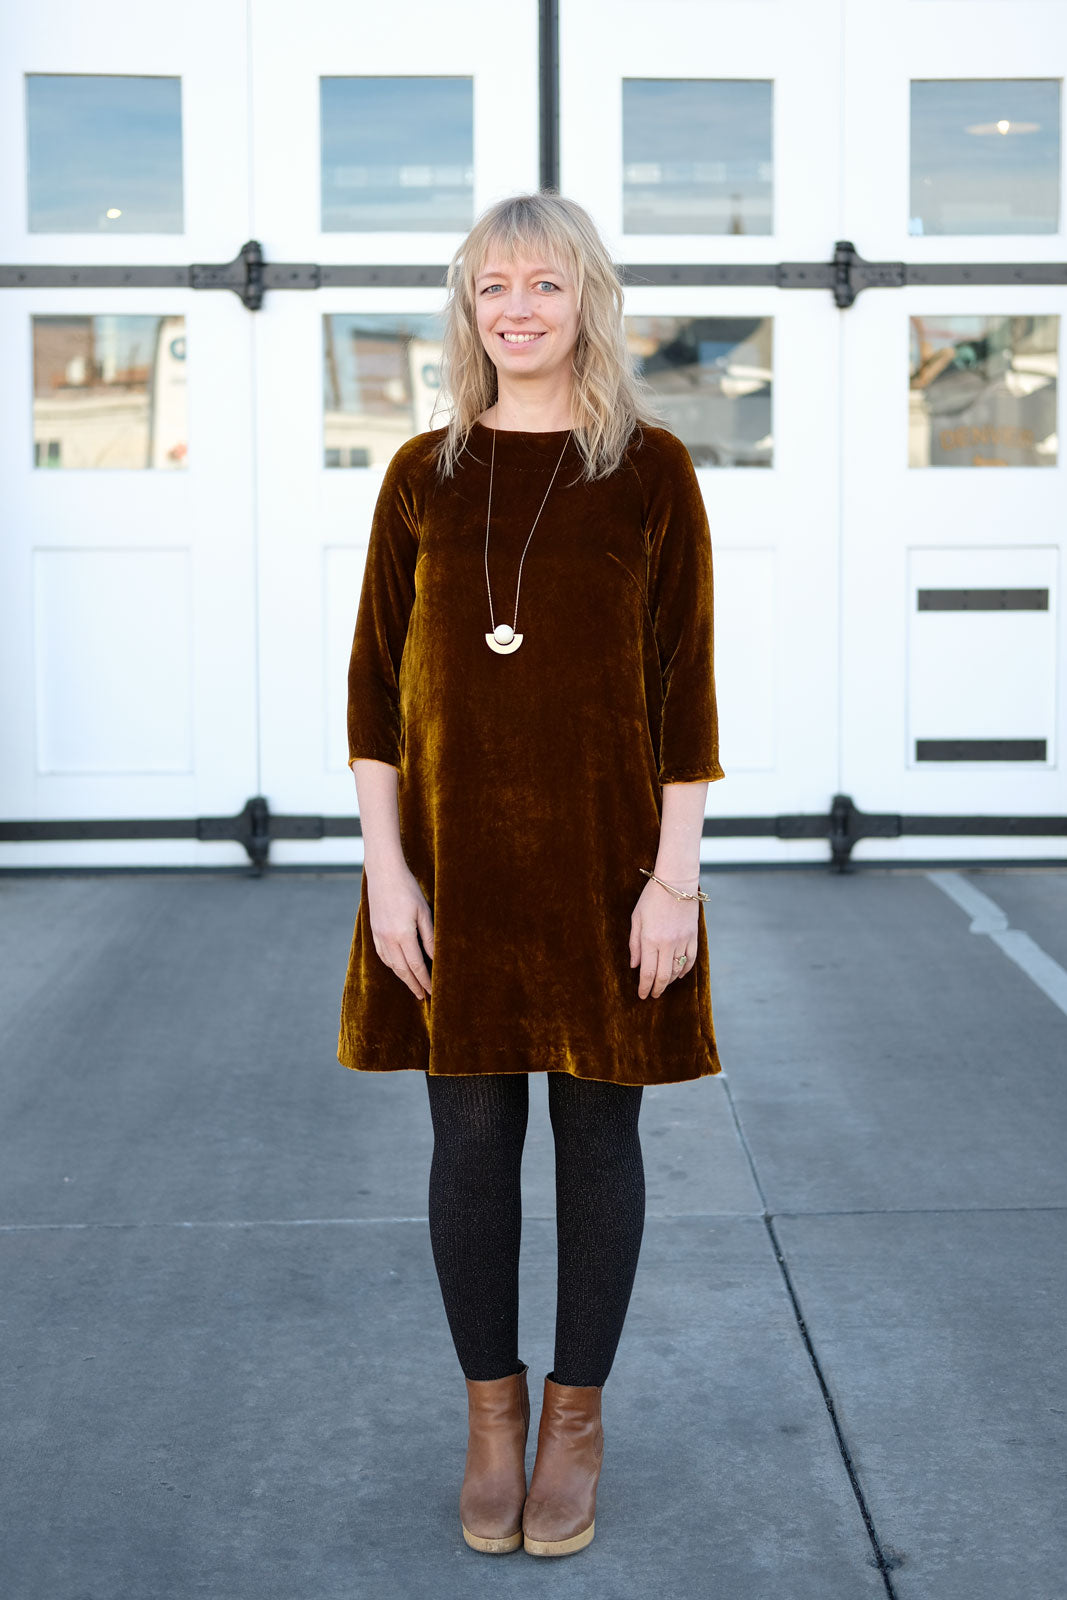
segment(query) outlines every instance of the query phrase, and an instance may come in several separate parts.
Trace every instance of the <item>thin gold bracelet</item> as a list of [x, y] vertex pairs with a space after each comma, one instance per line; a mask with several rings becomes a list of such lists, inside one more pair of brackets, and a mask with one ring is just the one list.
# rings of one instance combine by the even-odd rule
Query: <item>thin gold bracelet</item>
[[679, 900], [691, 900], [695, 899], [703, 902], [709, 899], [708, 893], [698, 888], [695, 893], [691, 892], [683, 892], [666, 883], [653, 872], [644, 868], [639, 868], [638, 870], [669, 891]]

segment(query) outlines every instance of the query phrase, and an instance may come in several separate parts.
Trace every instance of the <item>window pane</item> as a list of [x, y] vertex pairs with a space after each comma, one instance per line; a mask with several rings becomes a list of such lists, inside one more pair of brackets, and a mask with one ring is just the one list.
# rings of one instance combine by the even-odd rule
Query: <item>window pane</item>
[[991, 80], [917, 81], [911, 83], [911, 190], [909, 232], [914, 235], [998, 235], [1055, 233], [1059, 228], [1060, 88], [1058, 80]]
[[33, 316], [34, 404], [34, 465], [43, 468], [184, 468], [187, 464], [185, 319], [181, 316], [121, 315]]
[[1022, 317], [957, 315], [910, 318], [909, 466], [1049, 466], [1057, 464], [1056, 405], [1059, 318], [1054, 315]]
[[324, 463], [326, 467], [362, 467], [387, 463], [400, 445], [415, 434], [448, 421], [445, 414], [432, 415], [439, 396], [442, 328], [440, 318], [432, 315], [324, 314]]
[[473, 221], [473, 80], [468, 77], [325, 77], [321, 79], [322, 231], [465, 231]]
[[770, 234], [772, 230], [772, 82], [759, 80], [661, 80], [623, 79], [623, 229], [626, 234]]
[[692, 318], [630, 316], [626, 318], [627, 341], [639, 372], [652, 388], [665, 425], [684, 441], [696, 466], [770, 466], [772, 462], [771, 409], [772, 379], [772, 318]]
[[146, 77], [27, 74], [28, 228], [30, 232], [182, 233], [183, 229], [181, 81], [176, 77]]

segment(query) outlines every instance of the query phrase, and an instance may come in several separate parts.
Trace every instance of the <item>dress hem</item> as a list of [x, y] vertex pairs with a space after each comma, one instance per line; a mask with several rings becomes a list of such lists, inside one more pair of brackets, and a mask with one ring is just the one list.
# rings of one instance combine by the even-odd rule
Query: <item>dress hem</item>
[[668, 1075], [653, 1077], [646, 1076], [608, 1075], [587, 1071], [578, 1071], [564, 1059], [544, 1061], [544, 1052], [537, 1052], [537, 1063], [522, 1059], [524, 1053], [509, 1051], [507, 1056], [512, 1065], [451, 1072], [410, 1063], [403, 1065], [370, 1065], [366, 1060], [357, 1063], [338, 1054], [337, 1062], [348, 1070], [381, 1074], [403, 1071], [420, 1071], [434, 1077], [475, 1077], [495, 1073], [530, 1073], [565, 1072], [574, 1078], [614, 1083], [627, 1086], [656, 1087], [664, 1084], [694, 1081], [703, 1077], [719, 1075], [723, 1069], [716, 1052], [691, 1063], [692, 1070], [682, 1070], [681, 1063], [667, 1067]]

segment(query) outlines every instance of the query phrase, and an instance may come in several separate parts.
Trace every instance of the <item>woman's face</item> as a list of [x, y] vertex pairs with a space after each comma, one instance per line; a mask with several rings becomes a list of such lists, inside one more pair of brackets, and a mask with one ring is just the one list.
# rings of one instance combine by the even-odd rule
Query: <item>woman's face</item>
[[521, 255], [509, 260], [494, 251], [475, 279], [475, 301], [479, 336], [500, 377], [535, 376], [542, 379], [572, 372], [572, 354], [578, 337], [579, 321], [576, 288], [569, 274], [549, 258]]

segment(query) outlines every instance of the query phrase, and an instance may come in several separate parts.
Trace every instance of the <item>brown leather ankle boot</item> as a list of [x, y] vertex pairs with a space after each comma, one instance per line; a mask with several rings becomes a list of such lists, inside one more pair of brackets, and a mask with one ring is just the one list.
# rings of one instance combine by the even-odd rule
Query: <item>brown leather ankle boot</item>
[[523, 1515], [525, 1551], [538, 1556], [563, 1556], [584, 1548], [594, 1538], [596, 1493], [603, 1455], [603, 1432], [601, 1418], [601, 1386], [569, 1386], [557, 1384], [550, 1375], [545, 1378], [544, 1401], [540, 1420], [536, 1459]]
[[506, 1553], [519, 1548], [523, 1541], [522, 1515], [526, 1492], [525, 1453], [530, 1421], [527, 1369], [525, 1364], [520, 1373], [496, 1380], [467, 1380], [469, 1433], [465, 1475], [460, 1497], [460, 1517], [464, 1539], [471, 1548], [486, 1553]]

